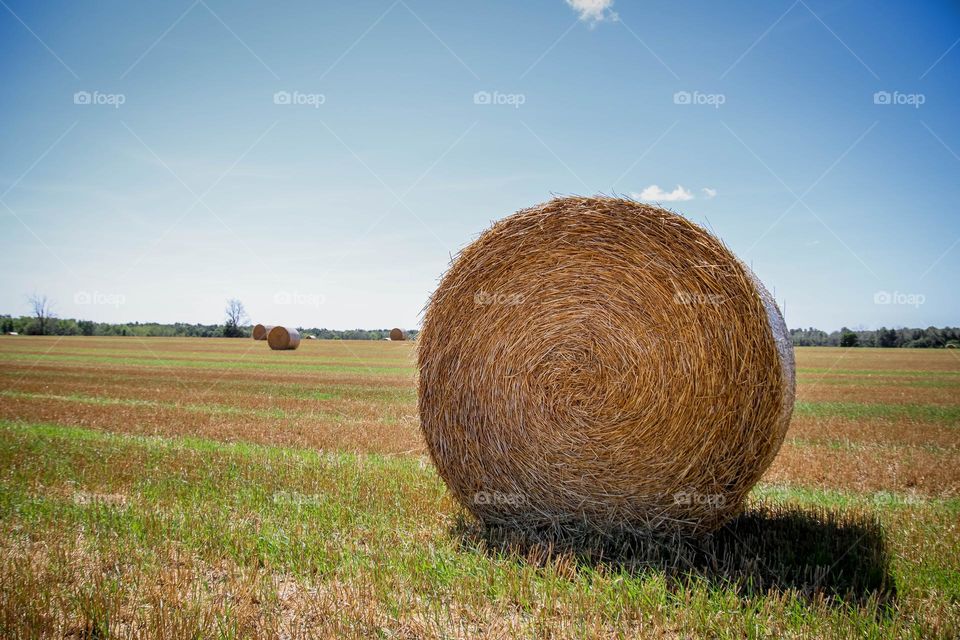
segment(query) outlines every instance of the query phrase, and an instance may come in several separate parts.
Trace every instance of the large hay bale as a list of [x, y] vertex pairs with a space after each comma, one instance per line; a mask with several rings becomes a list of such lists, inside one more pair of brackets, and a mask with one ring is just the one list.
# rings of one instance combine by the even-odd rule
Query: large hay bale
[[793, 352], [783, 320], [772, 298], [744, 265], [714, 237], [687, 220], [663, 209], [615, 198], [564, 198], [522, 211], [497, 223], [459, 254], [430, 300], [418, 342], [420, 424], [433, 460], [453, 495], [483, 522], [532, 525], [581, 520], [601, 528], [621, 525], [677, 528], [697, 533], [716, 529], [740, 511], [746, 495], [768, 467], [780, 447], [791, 416], [794, 394]]
[[255, 340], [266, 340], [269, 333], [273, 326], [271, 325], [256, 324], [253, 328], [252, 333], [252, 338]]
[[390, 332], [389, 336], [390, 340], [395, 341], [402, 341], [406, 339], [404, 333], [401, 329], [397, 328], [393, 328]]
[[288, 328], [281, 326], [275, 326], [268, 332], [267, 339], [269, 345], [272, 350], [294, 350], [300, 345], [300, 334], [296, 329]]

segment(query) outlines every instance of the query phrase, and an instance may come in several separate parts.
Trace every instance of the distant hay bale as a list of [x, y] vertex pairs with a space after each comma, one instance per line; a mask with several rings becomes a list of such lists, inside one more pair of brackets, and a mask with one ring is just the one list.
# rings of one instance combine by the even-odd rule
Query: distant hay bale
[[253, 340], [266, 340], [269, 333], [273, 326], [271, 325], [256, 324], [253, 328], [252, 335]]
[[268, 332], [267, 339], [269, 345], [272, 350], [296, 350], [300, 343], [300, 334], [296, 329], [288, 328], [281, 326], [275, 326]]
[[406, 339], [404, 333], [401, 329], [397, 328], [393, 328], [390, 332], [389, 337], [391, 341], [402, 341]]
[[788, 427], [794, 400], [794, 360], [788, 333], [774, 301], [752, 273], [712, 235], [682, 217], [656, 207], [615, 198], [563, 198], [521, 211], [499, 222], [459, 254], [432, 297], [418, 339], [420, 424], [432, 459], [454, 497], [483, 522], [535, 526], [577, 521], [603, 528], [622, 525], [677, 529], [696, 534], [714, 530], [739, 513], [747, 494], [775, 458]]

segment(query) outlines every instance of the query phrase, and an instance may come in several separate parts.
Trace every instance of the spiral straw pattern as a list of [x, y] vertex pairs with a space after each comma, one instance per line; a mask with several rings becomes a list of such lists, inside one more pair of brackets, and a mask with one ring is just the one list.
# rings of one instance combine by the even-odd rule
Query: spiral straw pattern
[[483, 522], [534, 526], [575, 520], [602, 527], [625, 525], [704, 532], [716, 529], [738, 513], [748, 492], [770, 465], [782, 442], [793, 410], [794, 358], [783, 321], [772, 298], [744, 265], [710, 233], [672, 212], [624, 199], [572, 197], [552, 200], [499, 221], [459, 254], [429, 302], [418, 342], [420, 423], [432, 460], [455, 498]]

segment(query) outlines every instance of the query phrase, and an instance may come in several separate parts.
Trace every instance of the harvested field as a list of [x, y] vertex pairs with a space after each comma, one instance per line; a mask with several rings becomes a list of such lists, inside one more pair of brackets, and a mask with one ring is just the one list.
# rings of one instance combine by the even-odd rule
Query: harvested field
[[412, 343], [307, 341], [278, 358], [253, 340], [0, 337], [0, 637], [103, 637], [107, 634], [159, 637], [462, 636], [731, 635], [957, 637], [960, 615], [960, 355], [942, 350], [797, 349], [798, 404], [785, 444], [751, 497], [749, 512], [706, 541], [661, 541], [627, 532], [613, 540], [572, 533], [481, 530], [456, 506], [426, 459], [417, 421]]

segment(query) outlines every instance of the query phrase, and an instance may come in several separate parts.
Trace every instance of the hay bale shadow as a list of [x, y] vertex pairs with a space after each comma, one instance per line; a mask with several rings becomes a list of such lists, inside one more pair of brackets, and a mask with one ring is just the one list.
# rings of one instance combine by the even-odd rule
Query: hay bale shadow
[[897, 595], [881, 525], [873, 511], [845, 511], [758, 504], [715, 533], [697, 538], [676, 534], [666, 534], [638, 528], [621, 528], [601, 531], [574, 523], [558, 523], [549, 527], [522, 530], [499, 526], [484, 526], [464, 514], [458, 519], [453, 532], [463, 547], [500, 557], [513, 557], [520, 563], [587, 568], [604, 568], [637, 576], [653, 572], [663, 572], [672, 588], [698, 578], [736, 590], [740, 596], [790, 591], [803, 597], [836, 603], [863, 604], [872, 601], [882, 605], [892, 604]]

